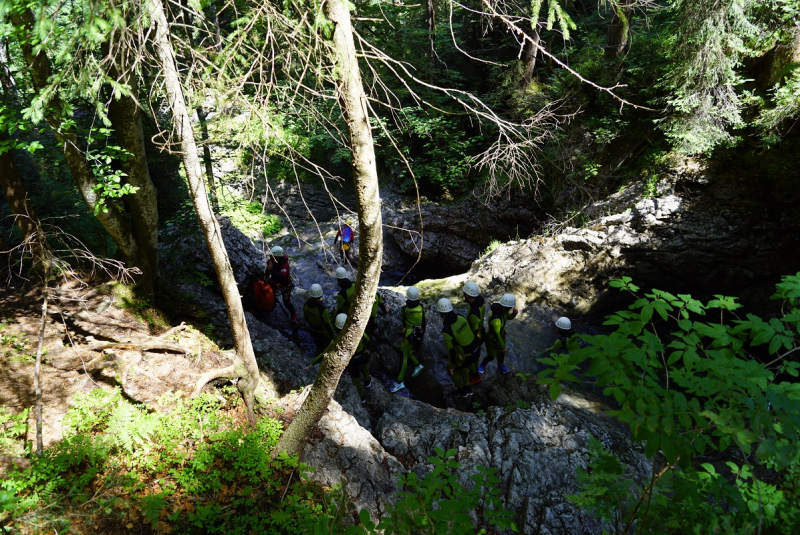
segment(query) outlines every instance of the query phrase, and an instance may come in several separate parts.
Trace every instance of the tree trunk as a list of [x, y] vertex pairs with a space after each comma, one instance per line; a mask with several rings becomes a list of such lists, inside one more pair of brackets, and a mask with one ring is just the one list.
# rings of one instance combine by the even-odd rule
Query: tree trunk
[[182, 157], [192, 199], [214, 266], [224, 298], [236, 349], [235, 370], [239, 377], [238, 386], [247, 406], [248, 419], [255, 424], [254, 399], [260, 376], [249, 334], [239, 293], [222, 237], [221, 229], [212, 211], [203, 179], [196, 143], [177, 68], [173, 48], [169, 39], [169, 31], [161, 0], [146, 0], [147, 11], [151, 22], [153, 40], [173, 118], [176, 139], [180, 142]]
[[6, 38], [0, 38], [0, 84], [7, 98], [11, 98], [15, 89], [15, 82], [8, 66], [9, 65], [8, 52], [8, 43]]
[[347, 321], [332, 350], [323, 358], [318, 375], [304, 403], [276, 446], [273, 456], [283, 452], [300, 455], [313, 430], [332, 399], [342, 373], [359, 343], [369, 318], [379, 278], [383, 250], [381, 209], [373, 143], [367, 111], [367, 102], [360, 77], [347, 4], [341, 0], [326, 0], [323, 4], [324, 15], [335, 24], [332, 47], [334, 55], [337, 97], [347, 126], [352, 154], [353, 173], [360, 232], [359, 267], [353, 304]]
[[630, 23], [633, 14], [633, 10], [631, 6], [633, 0], [619, 0], [621, 1], [612, 3], [613, 14], [611, 22], [608, 30], [606, 46], [604, 55], [608, 59], [616, 59], [624, 53], [627, 47], [629, 39]]
[[209, 139], [207, 123], [206, 119], [207, 115], [201, 105], [197, 106], [196, 110], [200, 124], [201, 134], [201, 140], [203, 152], [203, 160], [207, 179], [209, 184], [211, 200], [212, 205], [215, 212], [219, 213], [219, 208], [215, 181], [214, 179], [213, 166], [209, 144]]
[[112, 48], [117, 48], [110, 73], [118, 82], [131, 88], [131, 96], [113, 94], [109, 104], [109, 117], [114, 128], [116, 138], [120, 146], [132, 155], [120, 164], [123, 172], [127, 174], [127, 182], [138, 189], [135, 194], [126, 196], [125, 200], [131, 217], [131, 229], [138, 246], [138, 257], [130, 260], [143, 272], [137, 281], [141, 293], [148, 298], [152, 297], [158, 268], [158, 211], [156, 190], [151, 179], [147, 162], [141, 118], [141, 108], [138, 101], [138, 86], [128, 55], [132, 52], [120, 43], [112, 43]]
[[[13, 161], [13, 151], [8, 150], [0, 154], [0, 183], [24, 242], [29, 245], [34, 267], [37, 273], [44, 274], [44, 265], [48, 262], [46, 254], [46, 241], [41, 234], [41, 225], [34, 209], [28, 198], [22, 178]], [[4, 132], [0, 132], [0, 143], [10, 141], [9, 137]]]
[[425, 13], [428, 37], [428, 54], [429, 66], [433, 69], [435, 62], [436, 53], [435, 48], [435, 8], [433, 0], [425, 0]]
[[536, 65], [536, 60], [539, 48], [540, 36], [537, 22], [532, 22], [532, 34], [531, 39], [525, 39], [522, 55], [523, 69], [519, 87], [520, 91], [524, 95], [531, 83]]
[[[67, 164], [86, 203], [94, 211], [99, 198], [93, 188], [97, 184], [88, 161], [79, 147], [79, 141], [74, 127], [65, 125], [59, 114], [63, 106], [57, 95], [47, 104], [44, 116], [63, 152]], [[9, 16], [14, 25], [25, 30], [25, 36], [20, 41], [20, 46], [36, 92], [42, 94], [47, 87], [52, 71], [49, 60], [43, 49], [35, 53], [31, 41], [35, 20], [32, 12], [27, 9], [20, 13], [12, 11]], [[107, 206], [107, 211], [98, 211], [96, 215], [98, 219], [127, 259], [132, 260], [138, 258], [138, 247], [129, 223], [122, 212], [113, 206]]]

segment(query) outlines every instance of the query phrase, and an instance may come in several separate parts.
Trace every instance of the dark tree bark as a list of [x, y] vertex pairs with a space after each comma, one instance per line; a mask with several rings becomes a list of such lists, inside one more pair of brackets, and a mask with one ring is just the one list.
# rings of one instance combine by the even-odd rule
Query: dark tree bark
[[[194, 207], [208, 247], [224, 299], [236, 349], [234, 368], [239, 379], [238, 386], [246, 404], [249, 422], [255, 423], [254, 402], [260, 375], [251, 342], [238, 289], [222, 238], [221, 230], [209, 204], [207, 192], [203, 179], [195, 138], [178, 71], [166, 17], [160, 0], [146, 0], [146, 7], [151, 23], [152, 37], [172, 114], [175, 137], [180, 143], [182, 158]], [[269, 385], [269, 390], [275, 390], [273, 385]]]
[[335, 26], [332, 40], [338, 101], [347, 127], [352, 155], [353, 176], [360, 232], [359, 267], [353, 304], [347, 321], [332, 350], [323, 358], [318, 375], [304, 403], [283, 435], [273, 454], [283, 452], [300, 455], [313, 430], [332, 399], [342, 373], [359, 343], [369, 318], [379, 278], [383, 250], [381, 208], [373, 142], [367, 111], [367, 101], [364, 93], [357, 61], [349, 12], [346, 3], [341, 0], [326, 0], [323, 4], [323, 13]]
[[532, 32], [531, 39], [525, 39], [522, 55], [523, 69], [519, 87], [520, 91], [524, 94], [527, 90], [532, 80], [536, 65], [538, 51], [540, 39], [537, 22], [532, 22]]
[[[44, 273], [44, 268], [47, 263], [47, 242], [41, 234], [41, 225], [34, 209], [28, 197], [22, 178], [13, 161], [13, 151], [5, 151], [0, 156], [0, 185], [13, 214], [16, 224], [19, 229], [24, 242], [28, 243], [33, 260], [35, 270], [40, 274]], [[8, 135], [0, 131], [0, 143], [10, 141]]]
[[617, 2], [612, 2], [613, 16], [608, 30], [606, 47], [604, 55], [608, 59], [615, 59], [619, 57], [626, 51], [629, 41], [630, 23], [634, 12], [632, 6], [633, 0], [620, 0]]
[[131, 71], [132, 59], [130, 55], [134, 52], [121, 45], [111, 44], [116, 51], [110, 74], [120, 83], [130, 87], [131, 95], [113, 94], [109, 106], [109, 115], [119, 145], [132, 155], [119, 165], [127, 175], [127, 182], [138, 189], [135, 194], [126, 196], [125, 200], [130, 216], [132, 233], [139, 248], [139, 256], [133, 260], [143, 273], [137, 280], [142, 295], [150, 298], [153, 294], [158, 265], [158, 214], [156, 190], [151, 179], [147, 162], [141, 118], [141, 109], [138, 98], [138, 84], [135, 74]]
[[436, 26], [434, 0], [425, 0], [425, 14], [428, 38], [428, 54], [429, 66], [433, 69], [435, 62], [436, 55], [435, 44], [435, 24]]

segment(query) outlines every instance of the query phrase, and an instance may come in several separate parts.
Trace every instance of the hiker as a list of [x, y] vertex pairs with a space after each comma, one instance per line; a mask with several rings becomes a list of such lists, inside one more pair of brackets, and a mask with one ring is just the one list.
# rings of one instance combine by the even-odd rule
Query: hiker
[[294, 287], [291, 279], [289, 262], [287, 256], [283, 254], [283, 249], [279, 246], [274, 246], [271, 250], [271, 254], [267, 260], [266, 274], [275, 291], [276, 296], [280, 296], [284, 305], [290, 314], [290, 323], [296, 323], [297, 319], [297, 314], [295, 309], [291, 302], [291, 293]]
[[462, 291], [469, 308], [466, 318], [471, 330], [475, 336], [480, 342], [478, 348], [470, 362], [466, 363], [471, 375], [471, 383], [480, 382], [481, 378], [478, 369], [482, 343], [486, 342], [486, 331], [484, 326], [485, 308], [485, 299], [480, 293], [480, 289], [476, 283], [472, 281], [467, 281], [463, 286]]
[[546, 349], [543, 355], [551, 352], [577, 349], [580, 345], [580, 340], [573, 340], [568, 344], [570, 337], [575, 334], [571, 320], [566, 317], [558, 317], [554, 322], [553, 329], [557, 337], [556, 341], [554, 343], [550, 348]]
[[337, 298], [337, 303], [336, 314], [347, 314], [352, 303], [355, 290], [355, 284], [349, 280], [347, 269], [343, 267], [338, 267], [335, 271], [335, 276], [340, 289]]
[[456, 396], [469, 397], [473, 395], [470, 382], [469, 370], [465, 363], [477, 358], [474, 354], [479, 350], [481, 342], [475, 337], [468, 324], [466, 318], [455, 313], [451, 301], [446, 298], [441, 298], [436, 305], [443, 321], [442, 335], [448, 350], [448, 357], [449, 361], [448, 370], [451, 374], [457, 387]]
[[[346, 268], [342, 267], [337, 267], [335, 274], [340, 290], [337, 296], [337, 314], [343, 313], [347, 314], [352, 304], [355, 291], [355, 284], [349, 280]], [[370, 318], [366, 327], [366, 332], [370, 337], [374, 335], [377, 327], [377, 313], [385, 314], [389, 311], [389, 307], [384, 301], [380, 293], [376, 293], [371, 312]]]
[[515, 295], [509, 294], [504, 294], [498, 302], [492, 304], [490, 308], [491, 312], [489, 320], [489, 325], [488, 334], [486, 342], [487, 350], [487, 355], [480, 364], [478, 371], [480, 374], [484, 373], [487, 364], [496, 358], [498, 362], [498, 368], [501, 373], [506, 374], [510, 373], [510, 369], [505, 365], [504, 360], [508, 350], [506, 343], [507, 335], [505, 326], [507, 321], [516, 317], [519, 311], [514, 307], [516, 303]]
[[409, 358], [415, 367], [412, 373], [412, 377], [416, 377], [423, 370], [424, 366], [420, 364], [415, 354], [416, 349], [423, 339], [426, 328], [426, 319], [424, 310], [419, 301], [419, 291], [416, 287], [410, 286], [406, 293], [407, 300], [400, 313], [403, 330], [401, 346], [402, 362], [396, 385], [390, 391], [395, 392], [405, 388], [404, 379]]
[[[369, 336], [365, 333], [362, 337], [353, 355], [344, 371], [345, 374], [349, 375], [360, 396], [361, 403], [366, 404], [366, 398], [364, 388], [371, 388], [372, 379], [369, 374], [369, 364], [370, 356], [367, 350], [367, 346], [370, 340]], [[343, 329], [347, 318], [347, 314], [341, 313], [336, 316], [335, 323], [336, 335]], [[306, 371], [319, 362], [327, 351], [331, 351], [336, 340], [332, 340], [325, 350], [316, 357], [306, 368]]]
[[325, 306], [322, 301], [323, 291], [321, 285], [314, 283], [309, 290], [309, 298], [306, 302], [303, 309], [305, 318], [309, 325], [311, 334], [316, 346], [316, 352], [319, 353], [336, 337], [329, 310]]
[[352, 248], [355, 233], [351, 226], [352, 224], [352, 220], [347, 220], [340, 228], [337, 232], [334, 242], [334, 247], [341, 238], [340, 251], [340, 257], [343, 262], [346, 258], [349, 263], [349, 258], [348, 256], [349, 252]]
[[256, 319], [266, 324], [270, 315], [276, 304], [275, 295], [273, 287], [268, 281], [266, 275], [264, 273], [251, 284], [253, 285], [246, 285], [242, 301], [244, 310], [251, 313]]

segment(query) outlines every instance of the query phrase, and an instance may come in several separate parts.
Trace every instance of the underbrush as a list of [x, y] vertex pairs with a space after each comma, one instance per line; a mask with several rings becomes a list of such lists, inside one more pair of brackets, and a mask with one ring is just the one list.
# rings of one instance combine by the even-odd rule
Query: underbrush
[[270, 451], [283, 430], [279, 421], [262, 417], [253, 429], [246, 428], [239, 408], [208, 394], [191, 400], [174, 393], [157, 400], [154, 412], [124, 400], [120, 392], [97, 389], [74, 397], [74, 405], [64, 418], [64, 439], [37, 458], [33, 456], [30, 468], [10, 472], [0, 484], [0, 520], [10, 532], [107, 533], [137, 528], [137, 532], [182, 533], [305, 533], [312, 530], [323, 510], [323, 490], [303, 477], [309, 469], [292, 458], [270, 459]]

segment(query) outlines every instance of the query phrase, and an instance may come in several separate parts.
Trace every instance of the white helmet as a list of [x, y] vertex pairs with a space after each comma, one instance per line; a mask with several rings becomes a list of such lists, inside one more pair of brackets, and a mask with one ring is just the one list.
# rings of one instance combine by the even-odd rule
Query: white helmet
[[449, 299], [445, 298], [441, 298], [437, 304], [437, 310], [441, 313], [447, 313], [452, 312], [453, 308], [452, 304]]
[[340, 280], [343, 279], [347, 279], [348, 278], [348, 274], [346, 268], [342, 267], [338, 267], [335, 272], [335, 274], [336, 278]]
[[462, 289], [463, 293], [471, 297], [478, 297], [480, 293], [479, 287], [475, 282], [471, 281], [467, 281], [464, 285]]
[[341, 313], [336, 316], [335, 321], [335, 327], [340, 330], [343, 329], [344, 326], [347, 319], [347, 315], [345, 313]]
[[569, 318], [565, 317], [561, 317], [556, 320], [555, 324], [558, 328], [563, 330], [567, 330], [571, 329], [571, 322]]
[[278, 246], [275, 246], [271, 248], [271, 255], [275, 257], [278, 257], [283, 255], [283, 251], [282, 247]]
[[415, 301], [419, 300], [419, 289], [414, 286], [412, 286], [407, 289], [406, 294], [407, 299], [412, 300], [410, 301]]
[[507, 293], [502, 296], [498, 302], [501, 306], [509, 308], [513, 308], [516, 303], [516, 299], [514, 295]]
[[309, 295], [313, 298], [317, 298], [322, 297], [323, 293], [323, 291], [321, 286], [322, 285], [314, 283], [316, 284], [312, 284], [309, 290]]

